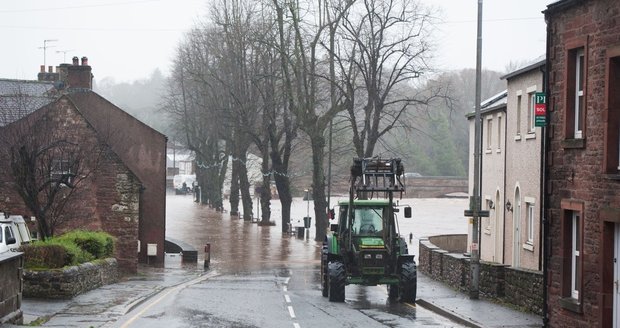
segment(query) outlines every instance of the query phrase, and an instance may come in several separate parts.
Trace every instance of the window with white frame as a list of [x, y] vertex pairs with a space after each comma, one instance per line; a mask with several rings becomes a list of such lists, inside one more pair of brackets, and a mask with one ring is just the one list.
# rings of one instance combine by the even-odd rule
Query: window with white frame
[[50, 177], [52, 181], [55, 181], [63, 185], [70, 184], [74, 175], [71, 168], [70, 161], [57, 159], [53, 161], [50, 173]]
[[502, 132], [502, 116], [498, 116], [497, 129], [497, 149], [498, 151], [501, 150]]
[[527, 242], [531, 245], [533, 245], [534, 239], [534, 233], [535, 213], [535, 202], [526, 200], [527, 230]]
[[492, 147], [492, 121], [493, 117], [491, 115], [488, 119], [487, 117], [487, 149], [489, 149], [489, 151]]
[[521, 124], [521, 111], [522, 101], [522, 97], [519, 93], [517, 96], [516, 124], [516, 134], [519, 135], [521, 134], [520, 126]]
[[581, 49], [575, 53], [575, 62], [574, 81], [575, 79], [574, 93], [575, 97], [574, 102], [574, 138], [577, 139], [583, 138], [583, 126], [584, 94], [584, 64], [585, 66], [584, 57], [585, 59], [583, 49]]
[[579, 212], [574, 211], [572, 212], [571, 227], [571, 292], [571, 297], [575, 299], [579, 299], [580, 285], [581, 276], [580, 275], [581, 268], [580, 267], [581, 236], [580, 231], [580, 224], [581, 216]]
[[534, 133], [535, 131], [535, 93], [531, 92], [532, 93], [528, 93], [528, 133]]

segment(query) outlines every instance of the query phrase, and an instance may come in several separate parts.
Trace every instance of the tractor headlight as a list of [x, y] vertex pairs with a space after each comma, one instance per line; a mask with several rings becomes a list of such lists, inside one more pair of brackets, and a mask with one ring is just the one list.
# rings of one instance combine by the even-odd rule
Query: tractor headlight
[[364, 259], [372, 259], [372, 255], [370, 254], [364, 254]]
[[378, 254], [374, 257], [377, 259], [382, 259], [383, 258], [383, 254]]

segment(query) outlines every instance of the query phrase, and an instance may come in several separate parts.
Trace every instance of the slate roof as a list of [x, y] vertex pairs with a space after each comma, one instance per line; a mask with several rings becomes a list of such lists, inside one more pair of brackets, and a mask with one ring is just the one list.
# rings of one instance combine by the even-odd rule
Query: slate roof
[[52, 82], [45, 82], [22, 80], [0, 79], [0, 126], [7, 125], [23, 117], [48, 104], [55, 100], [57, 96], [57, 91]]

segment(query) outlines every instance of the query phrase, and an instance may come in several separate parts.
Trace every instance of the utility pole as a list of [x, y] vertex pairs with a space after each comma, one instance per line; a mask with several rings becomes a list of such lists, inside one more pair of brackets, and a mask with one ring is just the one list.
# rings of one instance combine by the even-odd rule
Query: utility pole
[[475, 103], [475, 121], [474, 162], [473, 194], [470, 200], [470, 209], [465, 211], [465, 216], [472, 217], [473, 222], [471, 252], [471, 260], [470, 264], [471, 280], [469, 295], [471, 299], [479, 299], [480, 258], [480, 251], [479, 247], [480, 241], [480, 218], [489, 216], [489, 211], [481, 211], [481, 188], [480, 183], [481, 165], [481, 118], [480, 114], [481, 92], [482, 30], [482, 12], [483, 0], [478, 0], [477, 41], [476, 66]]
[[43, 49], [44, 55], [44, 67], [48, 67], [46, 65], [46, 52], [47, 48], [53, 47], [55, 46], [48, 46], [47, 43], [50, 42], [55, 42], [59, 40], [55, 39], [46, 39], [45, 41], [44, 39], [44, 43], [43, 47], [39, 47], [39, 49]]

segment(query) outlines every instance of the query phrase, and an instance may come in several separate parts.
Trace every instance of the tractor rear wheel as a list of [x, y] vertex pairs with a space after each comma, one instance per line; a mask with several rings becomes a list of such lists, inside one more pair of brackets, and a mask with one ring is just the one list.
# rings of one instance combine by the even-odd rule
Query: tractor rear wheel
[[322, 296], [327, 298], [328, 294], [328, 261], [327, 263], [328, 253], [327, 247], [325, 244], [322, 248], [321, 257], [321, 278]]
[[334, 302], [344, 302], [345, 298], [346, 272], [344, 265], [341, 261], [335, 261], [333, 262], [329, 262], [328, 267], [328, 297], [329, 301]]
[[401, 276], [400, 280], [401, 292], [401, 296], [400, 298], [402, 302], [407, 302], [414, 303], [416, 299], [417, 287], [417, 275], [415, 262], [404, 262], [401, 267]]

